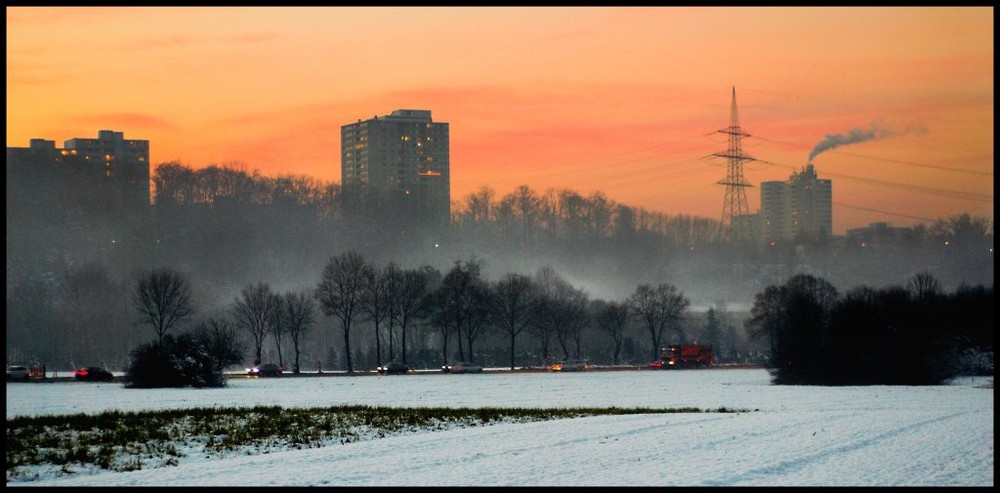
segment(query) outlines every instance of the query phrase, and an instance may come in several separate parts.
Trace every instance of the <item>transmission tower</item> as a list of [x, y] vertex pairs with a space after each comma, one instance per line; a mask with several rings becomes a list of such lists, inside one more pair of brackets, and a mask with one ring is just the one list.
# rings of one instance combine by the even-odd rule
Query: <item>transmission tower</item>
[[752, 136], [740, 129], [735, 93], [735, 87], [732, 89], [732, 105], [729, 127], [716, 131], [728, 135], [728, 148], [726, 152], [711, 155], [727, 159], [727, 176], [725, 180], [718, 183], [726, 186], [722, 217], [720, 224], [720, 234], [732, 241], [753, 239], [753, 226], [749, 216], [749, 212], [745, 189], [754, 186], [744, 181], [743, 170], [743, 161], [758, 161], [741, 150], [741, 139]]

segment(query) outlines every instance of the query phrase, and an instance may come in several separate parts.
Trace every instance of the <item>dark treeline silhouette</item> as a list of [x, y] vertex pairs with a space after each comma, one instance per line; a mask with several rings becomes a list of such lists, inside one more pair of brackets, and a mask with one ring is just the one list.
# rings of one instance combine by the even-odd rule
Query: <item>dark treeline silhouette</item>
[[757, 295], [748, 324], [753, 336], [767, 339], [770, 348], [768, 365], [777, 384], [872, 385], [917, 385], [938, 384], [958, 375], [993, 373], [993, 289], [982, 286], [963, 286], [950, 294], [939, 291], [937, 280], [927, 273], [918, 273], [909, 283], [909, 287], [891, 286], [882, 288], [854, 287], [841, 296], [833, 285], [823, 279], [806, 274], [795, 275], [784, 284], [770, 286]]
[[[235, 164], [194, 169], [176, 162], [158, 165], [153, 175], [154, 203], [147, 208], [115, 210], [90, 193], [60, 201], [8, 176], [7, 360], [46, 362], [50, 368], [95, 364], [122, 367], [131, 349], [157, 335], [142, 324], [131, 302], [137, 280], [152, 269], [166, 267], [184, 274], [199, 311], [184, 321], [178, 333], [198, 324], [228, 322], [255, 351], [250, 332], [232, 319], [233, 303], [247, 286], [265, 283], [275, 294], [305, 293], [312, 297], [329, 259], [348, 251], [360, 252], [371, 267], [410, 274], [412, 282], [439, 283], [457, 263], [473, 269], [484, 287], [492, 285], [509, 274], [520, 274], [556, 293], [550, 312], [576, 314], [576, 320], [560, 325], [526, 321], [513, 312], [502, 330], [485, 321], [468, 323], [468, 315], [420, 317], [418, 307], [406, 307], [407, 320], [389, 314], [376, 332], [368, 314], [361, 315], [347, 351], [342, 332], [332, 330], [332, 318], [313, 296], [315, 321], [286, 338], [281, 328], [262, 333], [260, 358], [325, 369], [372, 368], [390, 358], [432, 368], [446, 359], [473, 358], [490, 365], [532, 365], [557, 358], [590, 357], [593, 363], [645, 364], [659, 344], [714, 340], [722, 361], [748, 360], [765, 348], [748, 338], [740, 320], [759, 291], [802, 272], [820, 276], [841, 289], [899, 284], [917, 272], [930, 271], [945, 290], [965, 285], [992, 285], [992, 226], [988, 221], [963, 215], [908, 229], [903, 235], [863, 244], [851, 238], [804, 238], [773, 246], [729, 243], [719, 235], [718, 221], [691, 216], [656, 213], [614, 202], [598, 191], [586, 196], [570, 190], [535, 191], [524, 185], [503, 196], [485, 186], [452, 204], [452, 222], [447, 230], [424, 227], [396, 197], [343, 197], [339, 184], [292, 176], [266, 177]], [[688, 313], [673, 325], [650, 329], [611, 313], [598, 318], [580, 316], [581, 311], [610, 310], [603, 303], [625, 303], [640, 286], [671, 285], [689, 301]], [[716, 320], [709, 323], [703, 310], [711, 306]], [[416, 271], [442, 278], [422, 281]]]

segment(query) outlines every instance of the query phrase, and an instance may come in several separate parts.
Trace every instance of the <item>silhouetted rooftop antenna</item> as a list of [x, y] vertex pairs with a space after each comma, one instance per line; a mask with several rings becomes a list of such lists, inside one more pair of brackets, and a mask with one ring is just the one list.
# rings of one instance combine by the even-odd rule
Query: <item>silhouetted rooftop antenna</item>
[[735, 91], [735, 86], [732, 90], [732, 105], [729, 127], [716, 131], [728, 135], [729, 146], [726, 152], [712, 154], [712, 156], [727, 158], [727, 175], [726, 179], [718, 183], [726, 186], [722, 217], [719, 234], [727, 236], [731, 241], [753, 239], [753, 227], [749, 212], [745, 189], [754, 186], [744, 181], [743, 170], [743, 161], [758, 161], [741, 150], [741, 139], [752, 136], [740, 130]]

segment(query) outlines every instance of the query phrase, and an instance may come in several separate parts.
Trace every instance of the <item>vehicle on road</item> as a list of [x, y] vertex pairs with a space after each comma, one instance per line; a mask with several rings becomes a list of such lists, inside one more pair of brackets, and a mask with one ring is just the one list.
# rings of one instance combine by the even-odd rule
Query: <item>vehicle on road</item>
[[276, 364], [270, 363], [257, 365], [247, 369], [248, 375], [254, 377], [279, 377], [282, 375], [283, 371], [282, 367]]
[[649, 367], [660, 369], [691, 368], [711, 366], [715, 364], [715, 358], [711, 345], [703, 345], [691, 344], [689, 345], [672, 345], [661, 348], [659, 360], [650, 363]]
[[586, 371], [590, 369], [589, 359], [574, 359], [557, 362], [550, 367], [551, 371], [569, 372], [578, 371]]
[[89, 366], [76, 369], [74, 373], [74, 378], [78, 381], [89, 381], [112, 382], [114, 378], [112, 372], [109, 371], [101, 367], [93, 366]]
[[28, 381], [30, 376], [30, 368], [23, 366], [6, 366], [6, 381]]
[[403, 363], [399, 362], [391, 362], [377, 367], [377, 373], [383, 375], [403, 374], [414, 373], [414, 372], [410, 367]]
[[483, 373], [483, 367], [471, 362], [456, 362], [442, 366], [442, 372], [447, 373]]

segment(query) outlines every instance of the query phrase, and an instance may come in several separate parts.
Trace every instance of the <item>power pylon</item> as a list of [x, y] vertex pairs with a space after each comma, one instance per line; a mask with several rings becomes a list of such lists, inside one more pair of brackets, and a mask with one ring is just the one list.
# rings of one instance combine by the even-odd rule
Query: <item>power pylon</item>
[[741, 150], [741, 139], [752, 136], [740, 129], [734, 86], [732, 91], [732, 105], [729, 127], [716, 131], [728, 135], [729, 146], [726, 152], [711, 155], [727, 159], [727, 175], [726, 179], [718, 183], [726, 186], [722, 217], [720, 224], [720, 235], [727, 237], [732, 241], [748, 240], [753, 238], [753, 226], [749, 218], [749, 211], [745, 188], [754, 187], [743, 179], [743, 161], [758, 161]]

